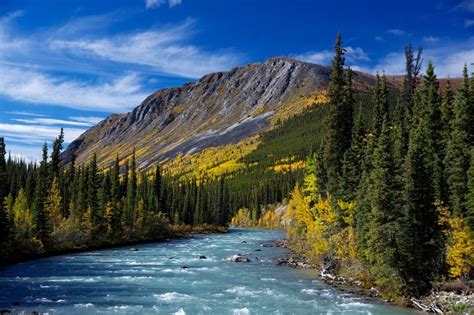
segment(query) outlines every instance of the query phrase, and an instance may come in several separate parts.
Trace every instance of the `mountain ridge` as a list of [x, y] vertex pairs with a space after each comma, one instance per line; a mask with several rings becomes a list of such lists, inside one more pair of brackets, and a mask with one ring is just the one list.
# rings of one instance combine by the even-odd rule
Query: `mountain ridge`
[[[195, 153], [209, 147], [238, 142], [266, 130], [271, 124], [271, 118], [281, 111], [285, 104], [308, 99], [307, 104], [315, 94], [324, 92], [329, 80], [330, 68], [297, 60], [289, 57], [272, 57], [261, 63], [253, 63], [226, 71], [206, 74], [197, 81], [186, 83], [181, 86], [161, 89], [151, 94], [128, 114], [112, 114], [88, 130], [70, 144], [63, 154], [63, 160], [67, 163], [75, 154], [79, 163], [86, 161], [95, 151], [100, 165], [109, 166], [118, 152], [121, 159], [130, 156], [135, 148], [137, 155], [138, 166], [145, 169], [157, 162], [168, 161], [180, 154]], [[355, 85], [363, 88], [372, 85], [375, 81], [373, 76], [360, 72], [354, 72]], [[301, 110], [293, 106], [292, 111]]]

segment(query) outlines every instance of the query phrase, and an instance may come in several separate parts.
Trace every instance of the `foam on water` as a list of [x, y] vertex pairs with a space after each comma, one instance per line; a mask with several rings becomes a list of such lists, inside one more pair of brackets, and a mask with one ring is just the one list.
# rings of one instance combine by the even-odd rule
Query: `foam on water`
[[250, 314], [250, 310], [247, 308], [242, 308], [240, 309], [234, 309], [232, 310], [232, 314], [237, 315], [246, 315]]
[[[130, 251], [128, 247], [52, 257], [23, 263], [0, 269], [0, 309], [8, 309], [17, 312], [31, 313], [88, 314], [92, 313], [111, 314], [260, 314], [386, 314], [390, 315], [407, 314], [411, 311], [364, 300], [352, 295], [336, 291], [319, 281], [316, 272], [294, 269], [276, 265], [276, 260], [287, 253], [285, 248], [261, 247], [262, 243], [284, 237], [280, 232], [249, 230], [234, 230], [226, 234], [195, 236], [191, 239], [149, 244], [136, 245], [139, 251]], [[251, 263], [228, 263], [225, 258], [238, 253], [248, 253]], [[198, 259], [204, 255], [207, 259]]]
[[175, 292], [166, 292], [168, 293], [160, 294], [156, 294], [153, 296], [159, 300], [159, 301], [170, 302], [175, 302], [186, 301], [192, 299], [193, 297], [189, 295]]

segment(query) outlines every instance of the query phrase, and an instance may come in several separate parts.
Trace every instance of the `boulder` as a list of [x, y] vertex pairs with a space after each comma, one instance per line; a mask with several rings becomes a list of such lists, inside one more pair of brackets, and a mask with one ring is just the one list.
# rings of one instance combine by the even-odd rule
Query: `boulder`
[[199, 256], [199, 259], [207, 259], [207, 257], [203, 255]]
[[250, 262], [251, 260], [250, 261], [249, 257], [238, 254], [230, 256], [226, 260], [229, 262]]

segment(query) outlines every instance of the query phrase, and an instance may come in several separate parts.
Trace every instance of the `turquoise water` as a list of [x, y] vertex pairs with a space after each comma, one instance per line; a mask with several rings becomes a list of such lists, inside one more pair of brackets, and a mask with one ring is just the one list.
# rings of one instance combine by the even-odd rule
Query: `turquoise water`
[[[18, 264], [0, 270], [0, 307], [16, 311], [33, 311], [64, 314], [88, 314], [93, 313], [116, 314], [320, 314], [406, 314], [413, 313], [408, 310], [378, 303], [356, 296], [340, 292], [321, 283], [311, 271], [299, 270], [275, 265], [275, 260], [286, 252], [284, 248], [260, 247], [261, 242], [284, 237], [280, 232], [233, 229], [229, 234], [197, 236], [190, 239], [136, 246], [140, 251], [130, 251], [128, 247], [59, 256]], [[228, 263], [224, 258], [237, 253], [251, 253], [252, 263]], [[204, 254], [208, 259], [198, 259]]]

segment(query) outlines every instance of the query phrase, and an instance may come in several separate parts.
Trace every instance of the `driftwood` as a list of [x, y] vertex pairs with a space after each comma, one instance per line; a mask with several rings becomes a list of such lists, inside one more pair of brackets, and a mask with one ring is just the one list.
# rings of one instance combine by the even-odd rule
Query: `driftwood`
[[428, 305], [421, 303], [423, 302], [413, 297], [410, 299], [414, 306], [425, 312], [429, 312], [433, 313], [444, 314], [441, 310], [435, 303], [431, 303]]

